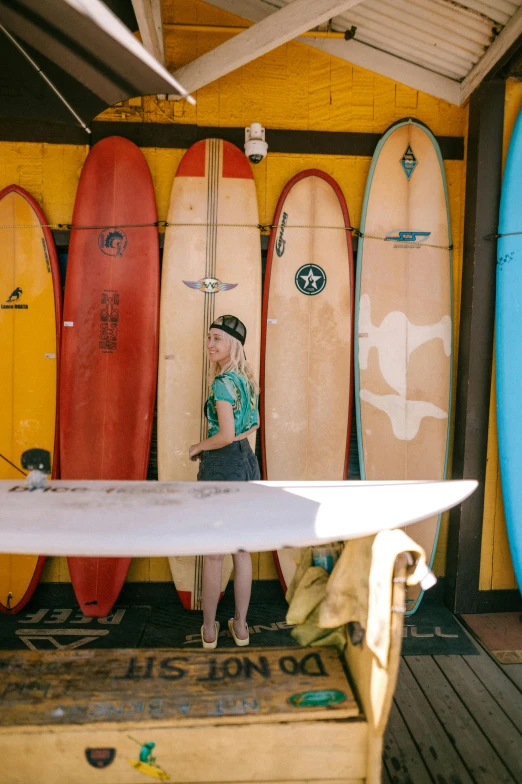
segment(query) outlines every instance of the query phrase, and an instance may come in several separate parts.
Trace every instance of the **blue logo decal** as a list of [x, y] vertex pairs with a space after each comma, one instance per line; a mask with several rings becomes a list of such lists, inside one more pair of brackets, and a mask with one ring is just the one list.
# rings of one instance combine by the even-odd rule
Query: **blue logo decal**
[[418, 243], [425, 242], [432, 232], [424, 231], [401, 230], [394, 230], [387, 233], [385, 237], [385, 241], [390, 241], [408, 243]]
[[408, 180], [410, 179], [416, 166], [418, 162], [416, 158], [410, 145], [408, 145], [407, 149], [402, 157], [400, 162], [403, 168], [405, 173]]

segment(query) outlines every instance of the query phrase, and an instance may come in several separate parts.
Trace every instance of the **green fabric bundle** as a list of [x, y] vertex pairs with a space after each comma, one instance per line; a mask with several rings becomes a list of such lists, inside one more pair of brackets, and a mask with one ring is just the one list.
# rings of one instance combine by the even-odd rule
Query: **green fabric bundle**
[[296, 626], [291, 633], [292, 637], [302, 646], [327, 646], [334, 647], [342, 654], [347, 640], [345, 626], [327, 629], [319, 627], [319, 620], [320, 606], [326, 595], [326, 587], [329, 577], [328, 573], [321, 567], [313, 566], [312, 555], [312, 547], [302, 550], [302, 557], [286, 595], [289, 606], [286, 619], [288, 624]]

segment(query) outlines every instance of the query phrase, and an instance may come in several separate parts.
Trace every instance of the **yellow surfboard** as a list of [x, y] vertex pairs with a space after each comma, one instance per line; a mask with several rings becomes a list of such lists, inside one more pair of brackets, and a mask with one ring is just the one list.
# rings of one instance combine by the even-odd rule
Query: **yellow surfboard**
[[135, 760], [129, 759], [128, 758], [128, 762], [138, 771], [143, 774], [151, 777], [157, 779], [164, 781], [168, 781], [170, 776], [158, 766]]
[[[23, 472], [21, 458], [23, 451], [37, 447], [51, 452], [53, 476], [57, 477], [57, 458], [55, 454], [58, 361], [61, 299], [59, 272], [55, 246], [45, 216], [32, 196], [16, 185], [10, 185], [0, 193], [0, 479], [20, 479]], [[0, 554], [0, 611], [12, 613], [20, 611], [30, 598], [38, 582], [44, 563], [44, 557]]]

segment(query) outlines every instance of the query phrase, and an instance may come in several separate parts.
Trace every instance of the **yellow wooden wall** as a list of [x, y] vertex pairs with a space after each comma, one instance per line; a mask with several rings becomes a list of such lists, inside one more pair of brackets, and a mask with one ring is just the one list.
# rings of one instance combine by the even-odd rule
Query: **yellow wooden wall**
[[[195, 107], [183, 102], [158, 101], [155, 96], [138, 98], [106, 110], [98, 119], [115, 122], [115, 135], [121, 122], [185, 123], [206, 126], [245, 126], [259, 120], [267, 129], [267, 140], [270, 147], [270, 128], [383, 133], [396, 119], [411, 116], [426, 123], [436, 135], [467, 136], [467, 109], [454, 106], [299, 43], [291, 42], [198, 91]], [[14, 181], [28, 189], [42, 205], [50, 222], [67, 222], [71, 220], [74, 198], [82, 165], [88, 151], [87, 147], [21, 143], [0, 143], [0, 188]], [[294, 174], [312, 167], [323, 169], [336, 179], [345, 194], [353, 226], [359, 224], [365, 185], [371, 159], [367, 157], [287, 154], [269, 153], [268, 158], [253, 168], [259, 203], [260, 223], [270, 224], [281, 189]], [[454, 243], [455, 347], [458, 338], [465, 180], [465, 161], [445, 161]], [[227, 39], [225, 34], [176, 32], [165, 27], [167, 65], [174, 70]], [[198, 0], [163, 0], [164, 23], [239, 24], [241, 19]], [[176, 149], [145, 148], [144, 152], [152, 173], [160, 219], [165, 219], [174, 174], [184, 151]], [[128, 579], [133, 581], [170, 580], [167, 559], [134, 559]], [[64, 581], [69, 579], [65, 559], [50, 559], [43, 580]], [[254, 556], [254, 578], [276, 578], [271, 555]], [[435, 565], [438, 575], [444, 573], [447, 526], [444, 520]]]
[[[495, 364], [493, 364], [488, 436], [487, 470], [486, 477], [479, 589], [484, 590], [512, 589], [517, 587], [509, 549], [502, 496], [498, 451], [498, 440], [496, 412]], [[506, 85], [503, 151], [503, 165], [504, 165], [513, 128], [522, 104], [522, 83], [508, 78]]]

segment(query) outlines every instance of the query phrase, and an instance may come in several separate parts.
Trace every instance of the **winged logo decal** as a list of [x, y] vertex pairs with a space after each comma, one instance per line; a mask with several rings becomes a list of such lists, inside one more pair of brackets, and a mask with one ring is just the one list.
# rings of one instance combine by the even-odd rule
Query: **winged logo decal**
[[218, 279], [210, 277], [206, 277], [196, 281], [188, 281], [184, 280], [182, 281], [187, 287], [198, 290], [204, 293], [214, 294], [220, 291], [226, 291], [234, 288], [239, 284], [233, 283], [223, 283]]

